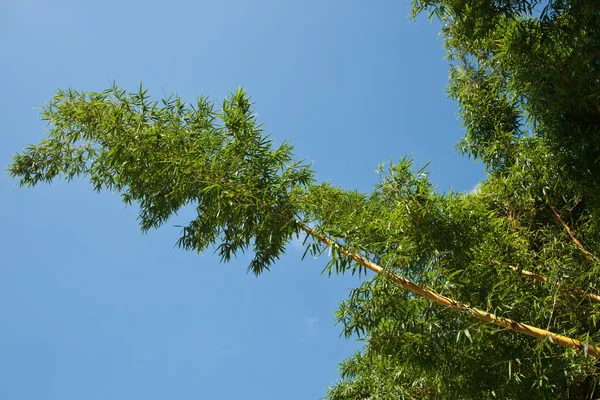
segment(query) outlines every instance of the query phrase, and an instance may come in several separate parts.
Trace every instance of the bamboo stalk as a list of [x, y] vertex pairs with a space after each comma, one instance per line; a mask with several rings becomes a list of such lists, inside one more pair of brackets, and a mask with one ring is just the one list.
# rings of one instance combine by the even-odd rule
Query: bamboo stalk
[[[515, 321], [511, 319], [497, 316], [495, 314], [474, 308], [454, 300], [422, 287], [401, 276], [389, 271], [358, 254], [353, 253], [341, 246], [336, 242], [324, 235], [303, 224], [300, 224], [301, 228], [308, 234], [330, 247], [336, 246], [342, 254], [361, 264], [370, 270], [387, 278], [416, 294], [443, 306], [458, 311], [463, 312], [484, 322], [495, 324], [504, 328], [542, 340], [550, 339], [552, 343], [576, 350], [582, 350], [586, 348], [586, 344], [579, 340], [571, 338], [542, 329]], [[587, 354], [600, 359], [600, 348], [587, 344]]]

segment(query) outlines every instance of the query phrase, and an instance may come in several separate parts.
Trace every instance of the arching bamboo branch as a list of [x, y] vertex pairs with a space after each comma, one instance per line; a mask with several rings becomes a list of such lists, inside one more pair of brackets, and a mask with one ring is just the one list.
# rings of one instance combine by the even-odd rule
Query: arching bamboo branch
[[361, 264], [370, 270], [387, 278], [416, 294], [443, 306], [458, 311], [463, 312], [484, 322], [495, 324], [504, 328], [542, 340], [550, 339], [554, 343], [558, 345], [576, 350], [583, 350], [587, 348], [587, 354], [600, 359], [600, 348], [585, 343], [577, 339], [571, 338], [542, 329], [515, 321], [511, 319], [497, 316], [491, 313], [471, 307], [467, 305], [454, 300], [422, 287], [401, 276], [398, 275], [370, 261], [359, 254], [353, 253], [326, 236], [303, 224], [300, 224], [301, 228], [308, 234], [328, 246], [336, 246], [342, 254]]

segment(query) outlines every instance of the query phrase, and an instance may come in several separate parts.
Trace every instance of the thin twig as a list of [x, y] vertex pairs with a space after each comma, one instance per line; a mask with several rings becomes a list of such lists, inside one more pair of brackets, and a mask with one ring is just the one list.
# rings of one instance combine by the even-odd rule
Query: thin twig
[[[526, 270], [522, 270], [515, 266], [509, 266], [510, 269], [514, 271], [519, 272], [523, 275], [533, 279], [541, 282], [548, 283], [548, 278], [540, 274]], [[600, 295], [593, 293], [588, 292], [581, 289], [570, 287], [565, 287], [566, 290], [579, 295], [588, 297], [591, 301], [600, 302]]]
[[554, 214], [556, 218], [561, 224], [572, 240], [581, 252], [582, 252], [587, 256], [593, 260], [597, 262], [599, 261], [597, 257], [586, 249], [584, 247], [581, 242], [577, 239], [571, 229], [561, 217], [557, 209], [553, 205], [549, 203], [549, 206]]

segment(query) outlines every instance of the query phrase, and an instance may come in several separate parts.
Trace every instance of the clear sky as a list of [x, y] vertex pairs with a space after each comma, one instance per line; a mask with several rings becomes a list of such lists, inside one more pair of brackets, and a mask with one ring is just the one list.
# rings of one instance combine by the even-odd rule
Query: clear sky
[[[173, 248], [180, 230], [190, 216], [185, 211], [159, 230], [142, 236], [136, 222], [136, 207], [126, 208], [114, 194], [92, 192], [90, 184], [82, 180], [20, 190], [5, 172], [0, 177], [0, 399], [80, 400], [171, 399], [318, 399], [337, 378], [337, 363], [360, 347], [362, 343], [341, 338], [332, 318], [338, 304], [359, 281], [356, 277], [320, 275], [325, 259], [301, 261], [300, 245], [290, 245], [287, 255], [269, 272], [257, 278], [246, 273], [247, 257], [222, 265], [211, 252], [199, 255]], [[278, 0], [164, 1], [0, 0], [0, 121], [0, 162], [7, 167], [12, 154], [44, 138], [44, 127], [35, 108], [45, 103], [59, 87], [101, 91], [114, 82], [133, 91], [143, 82], [155, 99], [174, 93], [192, 102], [199, 93], [218, 101], [242, 84], [253, 97], [261, 122], [276, 141], [291, 139], [298, 157], [312, 161], [319, 180], [331, 180], [335, 185], [369, 191], [377, 180], [377, 164], [412, 153], [421, 167], [431, 160], [430, 172], [439, 190], [471, 190], [483, 176], [482, 166], [458, 155], [453, 147], [463, 134], [454, 103], [446, 98], [447, 65], [438, 35], [439, 25], [421, 18], [416, 24], [408, 20], [409, 3], [396, 1], [314, 0], [296, 1]]]

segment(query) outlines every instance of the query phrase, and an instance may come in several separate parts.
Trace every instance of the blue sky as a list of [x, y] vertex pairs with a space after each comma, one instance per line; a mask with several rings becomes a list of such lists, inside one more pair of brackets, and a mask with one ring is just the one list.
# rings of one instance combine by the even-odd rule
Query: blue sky
[[[0, 176], [0, 318], [0, 399], [247, 399], [317, 399], [337, 377], [337, 363], [360, 347], [361, 342], [339, 338], [340, 330], [331, 320], [338, 304], [359, 281], [356, 277], [320, 275], [326, 259], [301, 261], [300, 245], [290, 244], [288, 254], [269, 272], [257, 278], [246, 273], [247, 257], [222, 265], [211, 252], [199, 255], [173, 248], [188, 213], [184, 212], [159, 230], [142, 236], [136, 222], [137, 208], [127, 208], [111, 193], [95, 194], [84, 180], [20, 190], [5, 172]], [[482, 168], [453, 151], [462, 131], [454, 103], [446, 98], [447, 67], [436, 23], [408, 21], [409, 3], [394, 1], [175, 1], [3, 0], [0, 4], [0, 69], [3, 89], [0, 98], [0, 161], [7, 167], [12, 154], [44, 138], [44, 127], [35, 108], [45, 103], [59, 87], [99, 91], [112, 83], [136, 91], [141, 81], [155, 98], [174, 93], [192, 102], [199, 93], [218, 101], [242, 84], [253, 97], [259, 118], [276, 141], [291, 139], [298, 157], [313, 162], [319, 180], [330, 180], [336, 185], [368, 191], [377, 180], [377, 164], [412, 153], [419, 167], [431, 161], [429, 171], [439, 190], [471, 190], [483, 176]]]

